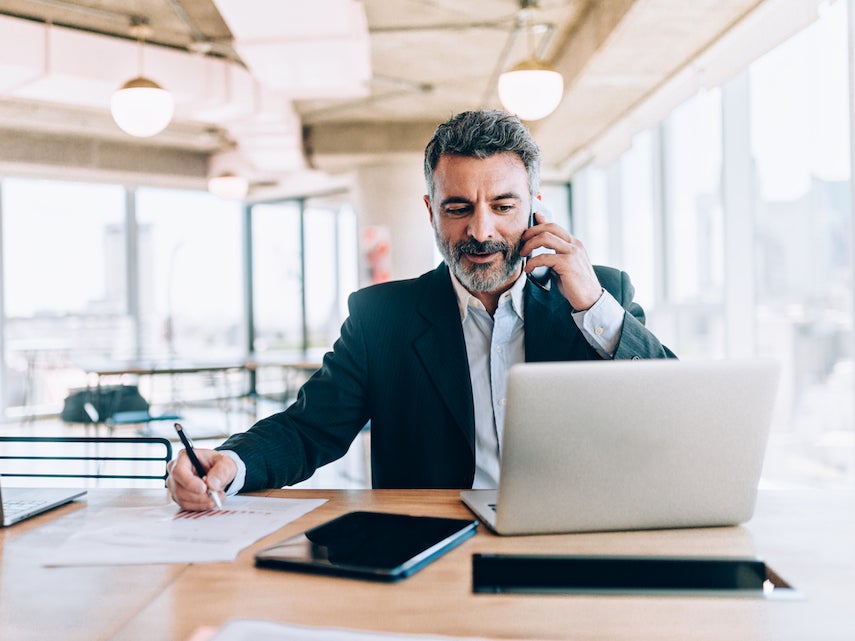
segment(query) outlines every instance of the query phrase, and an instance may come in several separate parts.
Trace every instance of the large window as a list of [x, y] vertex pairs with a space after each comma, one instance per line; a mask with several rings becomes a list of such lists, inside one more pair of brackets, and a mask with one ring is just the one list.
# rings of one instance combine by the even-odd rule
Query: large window
[[750, 146], [756, 169], [755, 191], [756, 251], [756, 306], [754, 311], [759, 353], [775, 357], [783, 364], [782, 395], [767, 473], [774, 481], [814, 484], [840, 483], [855, 476], [855, 429], [853, 423], [852, 309], [851, 224], [846, 3], [838, 2], [826, 8], [818, 21], [753, 64], [750, 69]]
[[127, 351], [132, 345], [132, 329], [126, 306], [124, 211], [124, 191], [121, 187], [38, 180], [10, 179], [4, 181], [2, 193], [3, 234], [2, 261], [4, 309], [3, 336], [5, 340], [4, 386], [6, 406], [38, 408], [59, 403], [70, 385], [81, 384], [79, 371], [73, 366], [74, 359], [83, 353], [104, 354]]
[[356, 216], [350, 207], [336, 199], [309, 199], [304, 201], [257, 204], [251, 208], [253, 263], [254, 350], [259, 353], [296, 353], [328, 349], [338, 336], [341, 323], [346, 313], [345, 302], [348, 294], [358, 287]]
[[[606, 167], [587, 166], [574, 177], [575, 222], [595, 262], [603, 255], [632, 274], [653, 330], [684, 360], [751, 356], [772, 357], [783, 366], [763, 480], [768, 485], [824, 486], [851, 483], [855, 475], [855, 445], [852, 311], [855, 307], [852, 276], [849, 130], [850, 126], [846, 2], [825, 6], [816, 22], [759, 59], [720, 88], [707, 88], [679, 105], [656, 127], [635, 137], [631, 148]], [[649, 298], [644, 290], [655, 283], [657, 295]]]
[[[240, 362], [251, 348], [247, 339], [253, 329], [257, 351], [298, 351], [328, 348], [337, 336], [345, 311], [346, 296], [357, 287], [356, 217], [343, 199], [296, 200], [252, 207], [252, 235], [245, 244], [245, 206], [214, 197], [206, 192], [9, 178], [2, 181], [0, 216], [3, 276], [0, 327], [0, 418], [58, 412], [70, 389], [88, 384], [82, 365], [124, 359]], [[248, 308], [247, 250], [252, 257], [254, 308]]]
[[295, 200], [281, 203], [256, 205], [252, 207], [253, 278], [254, 322], [254, 350], [260, 352], [268, 351], [301, 350], [303, 345], [302, 239], [302, 205]]
[[620, 158], [620, 203], [627, 205], [621, 207], [620, 227], [621, 267], [631, 274], [636, 288], [636, 301], [646, 309], [653, 309], [656, 295], [656, 277], [655, 270], [657, 243], [656, 189], [658, 176], [655, 170], [655, 144], [653, 132], [647, 131], [635, 136], [632, 147]]
[[242, 207], [237, 203], [220, 199], [204, 192], [151, 189], [138, 189], [136, 200], [137, 218], [141, 354], [153, 357], [215, 358], [241, 356], [246, 350], [243, 298], [242, 227]]

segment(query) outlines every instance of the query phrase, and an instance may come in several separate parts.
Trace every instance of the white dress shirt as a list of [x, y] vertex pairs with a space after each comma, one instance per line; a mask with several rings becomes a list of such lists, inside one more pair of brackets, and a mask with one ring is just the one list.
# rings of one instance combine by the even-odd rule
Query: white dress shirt
[[[521, 275], [511, 288], [501, 295], [495, 314], [491, 317], [482, 303], [463, 287], [456, 277], [450, 272], [457, 297], [467, 352], [474, 403], [476, 466], [473, 488], [495, 488], [498, 484], [506, 397], [505, 393], [508, 369], [514, 364], [525, 361], [523, 290], [528, 285], [525, 276]], [[604, 291], [600, 298], [589, 310], [572, 313], [573, 319], [588, 341], [602, 357], [611, 358], [617, 345], [622, 327], [624, 310], [611, 294]]]

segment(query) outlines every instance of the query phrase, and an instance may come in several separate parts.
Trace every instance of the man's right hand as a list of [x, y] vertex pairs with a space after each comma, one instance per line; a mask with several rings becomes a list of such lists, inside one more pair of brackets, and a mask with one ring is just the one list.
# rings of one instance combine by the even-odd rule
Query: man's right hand
[[196, 449], [195, 453], [201, 463], [207, 470], [206, 479], [202, 480], [196, 473], [185, 451], [180, 451], [178, 457], [167, 465], [168, 472], [167, 485], [171, 498], [183, 509], [197, 511], [207, 510], [216, 507], [208, 492], [209, 488], [220, 495], [221, 500], [225, 499], [225, 489], [236, 478], [237, 466], [231, 458], [215, 450]]

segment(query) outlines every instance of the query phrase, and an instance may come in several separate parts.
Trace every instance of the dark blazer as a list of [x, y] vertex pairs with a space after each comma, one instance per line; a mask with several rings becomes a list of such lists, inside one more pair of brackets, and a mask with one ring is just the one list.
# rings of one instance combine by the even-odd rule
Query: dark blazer
[[[379, 284], [353, 293], [349, 299], [349, 315], [331, 352], [324, 357], [322, 368], [300, 389], [297, 400], [286, 410], [262, 420], [246, 432], [231, 436], [219, 449], [233, 449], [247, 465], [245, 491], [295, 484], [311, 476], [317, 468], [344, 455], [359, 431], [370, 421], [372, 483], [374, 488], [470, 488], [475, 470], [473, 401], [465, 345], [457, 301], [446, 264], [416, 279]], [[528, 284], [524, 291], [526, 361], [563, 361], [600, 359], [571, 318], [571, 307], [554, 286], [547, 292]], [[661, 358], [674, 356], [644, 326], [644, 311], [632, 301], [634, 290], [626, 274], [613, 268], [595, 267], [600, 282], [626, 310], [623, 327], [615, 358]]]

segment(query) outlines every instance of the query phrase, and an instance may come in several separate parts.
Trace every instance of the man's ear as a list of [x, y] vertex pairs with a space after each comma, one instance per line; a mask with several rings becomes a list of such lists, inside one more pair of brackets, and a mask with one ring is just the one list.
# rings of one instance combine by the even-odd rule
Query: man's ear
[[427, 209], [429, 214], [429, 219], [432, 225], [434, 221], [432, 207], [429, 195], [424, 195], [423, 198]]

